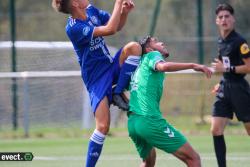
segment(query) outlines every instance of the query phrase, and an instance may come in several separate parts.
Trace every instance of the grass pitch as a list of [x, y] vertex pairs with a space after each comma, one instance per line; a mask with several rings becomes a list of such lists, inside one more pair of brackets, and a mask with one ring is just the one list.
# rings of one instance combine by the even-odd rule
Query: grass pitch
[[[0, 152], [31, 152], [35, 155], [33, 161], [29, 162], [6, 162], [0, 161], [0, 166], [3, 167], [77, 167], [84, 166], [88, 142], [88, 138], [48, 139], [18, 139], [0, 140]], [[101, 157], [96, 167], [138, 167], [141, 161], [132, 143], [128, 137], [107, 137]], [[250, 141], [248, 136], [244, 135], [226, 135], [227, 148], [228, 154], [227, 156], [228, 160], [228, 167], [249, 167], [250, 161]], [[215, 156], [213, 150], [212, 138], [208, 135], [196, 136], [187, 135], [187, 137], [192, 146], [198, 151], [201, 156], [203, 167], [213, 167], [217, 166]], [[174, 157], [159, 150], [157, 150], [157, 158], [156, 167], [184, 167], [185, 165]]]

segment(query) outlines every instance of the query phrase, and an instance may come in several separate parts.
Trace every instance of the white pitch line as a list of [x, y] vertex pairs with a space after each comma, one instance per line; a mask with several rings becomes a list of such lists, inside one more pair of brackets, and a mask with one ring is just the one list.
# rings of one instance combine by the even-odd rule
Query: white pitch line
[[[78, 156], [61, 157], [57, 156], [59, 157], [40, 156], [34, 157], [34, 160], [41, 161], [81, 161], [85, 159], [85, 158], [84, 154], [82, 157]], [[118, 161], [135, 160], [140, 160], [140, 158], [136, 155], [130, 155], [112, 156], [106, 156], [104, 155], [100, 157], [100, 160], [105, 161]], [[237, 156], [229, 155], [228, 157], [227, 155], [227, 160], [232, 161], [250, 161], [250, 157], [247, 155], [241, 156]], [[166, 156], [162, 155], [157, 157], [157, 160], [176, 160], [177, 158], [173, 156]], [[215, 156], [209, 155], [201, 155], [201, 160], [211, 161], [212, 160], [216, 160]]]

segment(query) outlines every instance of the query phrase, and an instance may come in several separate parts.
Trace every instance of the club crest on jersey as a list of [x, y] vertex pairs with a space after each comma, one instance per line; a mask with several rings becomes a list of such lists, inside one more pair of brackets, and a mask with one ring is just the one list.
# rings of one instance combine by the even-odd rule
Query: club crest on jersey
[[90, 30], [90, 27], [84, 27], [82, 31], [83, 35], [86, 36], [87, 36]]
[[246, 54], [250, 52], [249, 47], [246, 43], [245, 43], [241, 45], [240, 48], [241, 54]]

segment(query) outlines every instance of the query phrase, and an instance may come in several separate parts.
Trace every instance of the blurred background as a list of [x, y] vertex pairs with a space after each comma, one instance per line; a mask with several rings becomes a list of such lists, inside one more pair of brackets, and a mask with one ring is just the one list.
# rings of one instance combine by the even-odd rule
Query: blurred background
[[[89, 110], [87, 106], [88, 98], [80, 77], [77, 73], [80, 69], [71, 45], [65, 34], [65, 24], [68, 16], [54, 11], [51, 6], [51, 0], [36, 1], [32, 0], [0, 0], [0, 111], [0, 131], [19, 130], [21, 135], [29, 136], [29, 131], [39, 131], [39, 129], [58, 128], [70, 129], [70, 135], [74, 135], [73, 129], [86, 129], [93, 128], [93, 120], [91, 113], [86, 115]], [[215, 9], [218, 3], [228, 2], [235, 8], [236, 30], [250, 42], [250, 33], [249, 28], [250, 22], [249, 11], [250, 1], [238, 0], [191, 0], [187, 1], [179, 0], [134, 0], [136, 6], [135, 10], [131, 13], [123, 30], [113, 36], [105, 38], [113, 55], [116, 50], [130, 41], [139, 39], [148, 34], [156, 36], [167, 43], [170, 53], [169, 61], [194, 62], [209, 65], [217, 55], [217, 49], [216, 45], [218, 33], [215, 23]], [[197, 124], [209, 123], [209, 119], [214, 97], [210, 92], [212, 88], [219, 80], [219, 76], [215, 76], [210, 80], [205, 79], [202, 75], [194, 73], [192, 74], [168, 74], [165, 84], [165, 89], [161, 105], [162, 110], [168, 119], [180, 127], [193, 127]], [[61, 77], [55, 76], [51, 77], [41, 76], [37, 73], [28, 78], [22, 77], [21, 73], [8, 73], [12, 72], [25, 72], [23, 71], [36, 72], [61, 71], [62, 75], [73, 70], [74, 75]], [[112, 127], [126, 127], [126, 115], [114, 107], [112, 111]], [[113, 8], [114, 0], [90, 0], [95, 5], [111, 13]], [[11, 47], [13, 41], [17, 41], [15, 47]], [[186, 132], [191, 130], [186, 128]]]

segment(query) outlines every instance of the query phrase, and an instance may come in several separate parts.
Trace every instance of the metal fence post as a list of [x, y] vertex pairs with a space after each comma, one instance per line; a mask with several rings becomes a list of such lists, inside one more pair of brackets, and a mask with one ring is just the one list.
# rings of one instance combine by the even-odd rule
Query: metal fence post
[[23, 98], [24, 98], [23, 101], [23, 113], [24, 111], [23, 116], [24, 132], [25, 137], [29, 137], [29, 114], [30, 110], [29, 112], [30, 107], [29, 104], [30, 106], [29, 99], [29, 93], [28, 78], [26, 77], [24, 77], [23, 90], [23, 95], [24, 93]]

